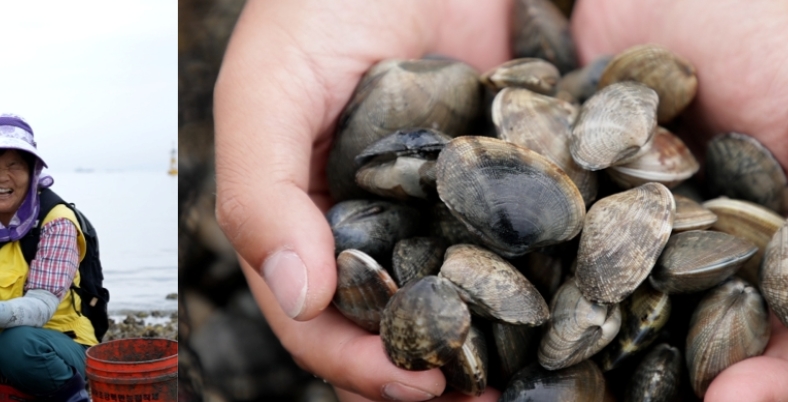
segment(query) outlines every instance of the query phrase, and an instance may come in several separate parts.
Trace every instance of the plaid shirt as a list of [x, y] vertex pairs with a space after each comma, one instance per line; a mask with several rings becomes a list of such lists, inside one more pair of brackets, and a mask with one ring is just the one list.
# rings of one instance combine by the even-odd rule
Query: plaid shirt
[[77, 244], [77, 230], [72, 222], [64, 218], [59, 218], [49, 222], [41, 227], [40, 238], [36, 257], [31, 261], [27, 280], [24, 290], [41, 289], [49, 291], [62, 300], [74, 280], [79, 264], [79, 250]]

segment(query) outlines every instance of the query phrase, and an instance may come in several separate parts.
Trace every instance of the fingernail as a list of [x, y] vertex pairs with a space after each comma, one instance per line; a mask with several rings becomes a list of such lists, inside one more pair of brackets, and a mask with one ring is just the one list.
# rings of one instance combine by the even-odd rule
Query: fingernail
[[300, 314], [304, 308], [307, 290], [307, 274], [305, 265], [299, 256], [292, 251], [286, 250], [280, 250], [270, 256], [264, 261], [261, 274], [285, 313], [293, 319]]
[[384, 385], [382, 389], [382, 396], [386, 399], [394, 401], [410, 401], [408, 402], [422, 401], [434, 398], [435, 395], [397, 382]]

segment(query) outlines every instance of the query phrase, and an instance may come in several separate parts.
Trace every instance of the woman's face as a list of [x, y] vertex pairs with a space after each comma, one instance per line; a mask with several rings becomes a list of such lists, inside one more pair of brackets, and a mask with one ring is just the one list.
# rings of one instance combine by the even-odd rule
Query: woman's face
[[8, 225], [25, 198], [29, 185], [30, 176], [29, 171], [29, 167], [19, 151], [8, 149], [0, 155], [0, 221], [4, 226]]

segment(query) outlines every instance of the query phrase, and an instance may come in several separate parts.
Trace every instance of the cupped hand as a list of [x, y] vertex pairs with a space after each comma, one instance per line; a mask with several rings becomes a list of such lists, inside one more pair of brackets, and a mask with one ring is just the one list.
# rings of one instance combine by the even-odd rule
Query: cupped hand
[[[509, 59], [508, 30], [509, 1], [481, 3], [472, 0], [372, 2], [363, 0], [324, 1], [316, 0], [284, 0], [280, 1], [249, 1], [238, 21], [215, 88], [216, 161], [217, 178], [217, 220], [241, 257], [243, 270], [263, 312], [276, 335], [300, 366], [344, 390], [372, 399], [423, 400], [442, 393], [446, 382], [439, 370], [412, 372], [396, 368], [386, 357], [379, 336], [369, 334], [350, 323], [329, 305], [336, 286], [333, 236], [323, 214], [331, 205], [324, 170], [337, 119], [363, 73], [374, 63], [387, 58], [417, 58], [427, 53], [439, 53], [465, 61], [482, 72]], [[481, 398], [498, 398], [493, 389]]]
[[[585, 64], [599, 55], [617, 53], [637, 44], [654, 43], [662, 45], [690, 61], [696, 67], [698, 80], [697, 96], [682, 120], [684, 139], [696, 145], [695, 150], [704, 149], [700, 145], [717, 133], [735, 131], [753, 136], [768, 147], [784, 168], [788, 167], [788, 55], [785, 45], [788, 41], [788, 3], [783, 1], [757, 0], [724, 0], [716, 1], [690, 0], [579, 0], [575, 6], [572, 22], [572, 29], [581, 61]], [[711, 383], [704, 400], [715, 402], [736, 401], [767, 401], [788, 400], [788, 329], [771, 314], [772, 335], [763, 356], [746, 359], [726, 369]]]

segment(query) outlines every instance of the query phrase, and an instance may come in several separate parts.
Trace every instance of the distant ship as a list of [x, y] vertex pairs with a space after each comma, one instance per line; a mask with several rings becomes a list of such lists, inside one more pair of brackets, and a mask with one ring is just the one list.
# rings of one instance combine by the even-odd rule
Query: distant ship
[[177, 161], [176, 154], [176, 150], [173, 148], [171, 152], [170, 167], [168, 171], [168, 175], [174, 176], [178, 176]]

